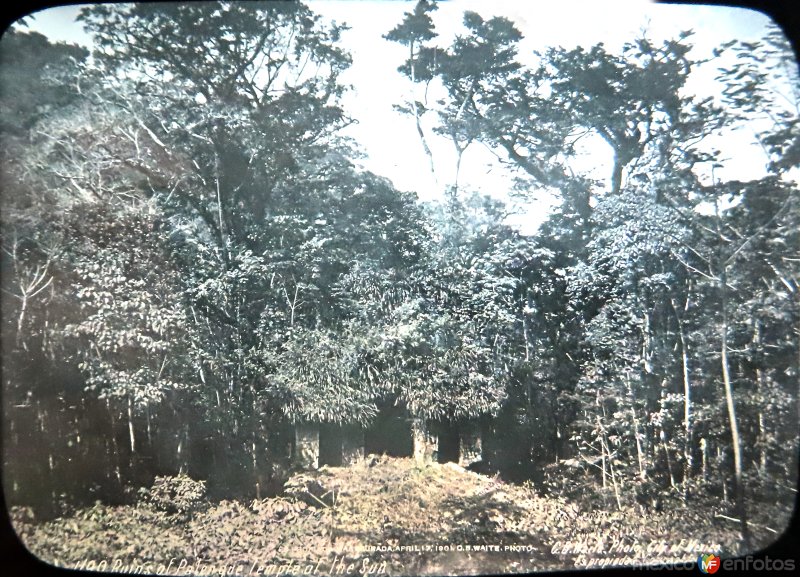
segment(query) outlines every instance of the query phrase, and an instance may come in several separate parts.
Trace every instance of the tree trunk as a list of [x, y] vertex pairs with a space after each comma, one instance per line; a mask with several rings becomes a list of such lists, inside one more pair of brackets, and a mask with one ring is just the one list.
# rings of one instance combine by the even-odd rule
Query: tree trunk
[[133, 412], [132, 401], [130, 397], [128, 397], [127, 402], [127, 409], [128, 429], [131, 454], [132, 459], [136, 452], [136, 446], [135, 431], [133, 421]]
[[611, 181], [611, 194], [614, 195], [618, 194], [621, 188], [621, 182], [622, 178], [623, 166], [622, 162], [618, 159], [618, 155], [615, 153], [614, 163], [612, 172]]
[[721, 364], [723, 381], [732, 442], [732, 447], [734, 459], [735, 501], [735, 507], [741, 521], [741, 530], [742, 538], [745, 549], [749, 549], [749, 531], [747, 525], [746, 505], [744, 501], [743, 470], [741, 443], [735, 409], [728, 357], [728, 343], [727, 276], [724, 270], [720, 276], [720, 292], [722, 316], [722, 322], [720, 327], [721, 339]]
[[149, 404], [145, 405], [146, 417], [146, 426], [147, 440], [148, 448], [152, 450], [152, 435], [151, 416], [149, 406]]
[[674, 488], [676, 487], [676, 483], [668, 447], [666, 440], [666, 434], [663, 428], [660, 432], [660, 438], [663, 450], [665, 455], [670, 482], [671, 487]]
[[640, 479], [645, 480], [647, 477], [644, 457], [639, 430], [639, 425], [636, 413], [635, 398], [633, 394], [633, 390], [629, 375], [626, 378], [626, 382], [631, 400], [631, 412], [634, 436], [636, 442], [637, 456]]
[[597, 418], [597, 422], [601, 432], [600, 440], [601, 444], [601, 452], [603, 460], [603, 485], [606, 489], [606, 454], [608, 457], [608, 466], [609, 476], [611, 480], [616, 502], [619, 510], [622, 510], [620, 495], [613, 464], [613, 455], [608, 444], [605, 429], [598, 414]]
[[[758, 440], [760, 448], [759, 461], [759, 472], [762, 477], [766, 476], [767, 464], [767, 431], [763, 409], [758, 411]], [[761, 402], [763, 403], [767, 396], [766, 385], [766, 378], [763, 370], [760, 365], [760, 360], [756, 358], [755, 365], [756, 381]], [[761, 329], [760, 324], [757, 319], [753, 319], [754, 330], [753, 341], [755, 351], [761, 351], [763, 346], [761, 335]]]
[[701, 470], [702, 474], [702, 478], [704, 485], [707, 481], [708, 469], [708, 449], [707, 442], [705, 438], [700, 438], [700, 445], [702, 456], [702, 466]]
[[651, 360], [652, 356], [651, 349], [651, 340], [650, 331], [651, 321], [649, 313], [645, 312], [643, 317], [642, 338], [642, 366], [645, 374], [653, 374], [653, 368]]
[[[682, 374], [684, 389], [684, 431], [685, 435], [684, 444], [684, 485], [687, 486], [687, 482], [692, 475], [693, 463], [692, 446], [691, 403], [691, 381], [688, 349], [683, 321], [677, 307], [674, 299], [671, 299], [671, 303], [678, 325], [678, 332], [681, 349]], [[684, 496], [688, 498], [688, 488], [687, 488]]]
[[179, 432], [179, 440], [176, 453], [179, 474], [186, 474], [188, 470], [188, 459], [185, 453], [185, 445], [188, 444], [189, 438], [189, 425], [187, 422]]
[[766, 478], [767, 462], [766, 437], [767, 436], [764, 415], [763, 411], [759, 411], [758, 416], [758, 423], [759, 427], [758, 434], [761, 442], [759, 464], [759, 473], [762, 478]]
[[116, 437], [116, 425], [113, 410], [109, 399], [106, 399], [106, 406], [110, 420], [110, 427], [111, 449], [110, 459], [118, 486], [120, 490], [122, 486], [122, 477], [121, 473], [119, 448]]
[[[430, 171], [435, 181], [436, 179], [435, 166], [433, 156], [426, 139], [421, 123], [421, 116], [418, 109], [416, 101], [412, 96], [411, 100], [412, 110], [415, 121], [416, 128], [425, 153], [429, 161]], [[416, 64], [414, 60], [414, 51], [415, 43], [412, 41], [409, 46], [410, 53], [409, 60], [412, 84], [416, 84], [416, 79], [415, 68]]]
[[634, 429], [634, 434], [636, 442], [637, 454], [640, 478], [643, 480], [647, 479], [646, 469], [644, 465], [644, 459], [640, 436], [639, 435], [639, 430], [638, 421], [636, 416], [635, 407], [631, 407]]
[[20, 310], [17, 321], [16, 345], [19, 347], [22, 341], [23, 348], [27, 350], [27, 348], [22, 340], [22, 335], [27, 306], [27, 295], [23, 295], [20, 299], [21, 301]]

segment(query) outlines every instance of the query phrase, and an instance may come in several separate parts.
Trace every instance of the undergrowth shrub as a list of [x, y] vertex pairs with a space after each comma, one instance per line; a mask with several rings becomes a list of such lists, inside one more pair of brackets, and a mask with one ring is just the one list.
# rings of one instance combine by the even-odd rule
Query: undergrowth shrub
[[205, 481], [196, 481], [183, 474], [175, 476], [168, 476], [156, 477], [150, 489], [140, 488], [140, 495], [143, 501], [149, 504], [157, 510], [172, 514], [187, 516], [204, 508], [206, 504], [205, 498], [206, 490]]

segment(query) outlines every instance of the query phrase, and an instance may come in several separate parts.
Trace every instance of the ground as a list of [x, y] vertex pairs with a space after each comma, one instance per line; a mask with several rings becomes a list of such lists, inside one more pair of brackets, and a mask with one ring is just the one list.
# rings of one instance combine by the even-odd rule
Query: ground
[[[372, 456], [349, 468], [327, 468], [294, 476], [287, 485], [287, 496], [244, 503], [236, 501], [203, 504], [189, 511], [167, 512], [145, 504], [114, 508], [100, 504], [48, 522], [37, 522], [26, 509], [12, 509], [12, 521], [25, 546], [39, 558], [62, 567], [165, 574], [238, 575], [316, 574], [321, 575], [451, 575], [513, 573], [635, 563], [688, 562], [713, 549], [729, 554], [737, 551], [737, 525], [697, 507], [656, 513], [632, 507], [621, 511], [572, 502], [559, 498], [538, 496], [532, 487], [509, 484], [464, 469], [454, 464], [416, 464], [413, 460]], [[774, 533], [755, 531], [764, 545], [778, 537]]]

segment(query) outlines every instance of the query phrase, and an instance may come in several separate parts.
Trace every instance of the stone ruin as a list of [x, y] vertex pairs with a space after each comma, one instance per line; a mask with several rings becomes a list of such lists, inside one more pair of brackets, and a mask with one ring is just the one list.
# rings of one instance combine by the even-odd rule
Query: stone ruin
[[478, 424], [470, 422], [459, 423], [427, 421], [409, 416], [404, 410], [391, 407], [382, 411], [370, 427], [305, 422], [296, 424], [293, 454], [294, 463], [304, 468], [316, 469], [322, 466], [349, 466], [364, 458], [368, 454], [384, 454], [396, 457], [412, 457], [418, 462], [454, 462], [464, 467], [475, 464], [483, 459], [482, 435]]

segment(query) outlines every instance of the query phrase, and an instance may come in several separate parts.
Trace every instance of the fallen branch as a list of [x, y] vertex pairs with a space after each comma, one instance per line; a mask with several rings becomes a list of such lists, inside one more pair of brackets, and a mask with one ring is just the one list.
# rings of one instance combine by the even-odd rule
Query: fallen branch
[[[758, 525], [754, 523], [748, 521], [747, 524], [756, 528], [759, 528], [767, 530], [775, 534], [779, 534], [779, 532], [773, 529], [766, 526]], [[721, 514], [716, 514], [714, 518], [721, 518], [732, 521], [737, 523], [741, 523], [741, 520], [734, 518]]]

